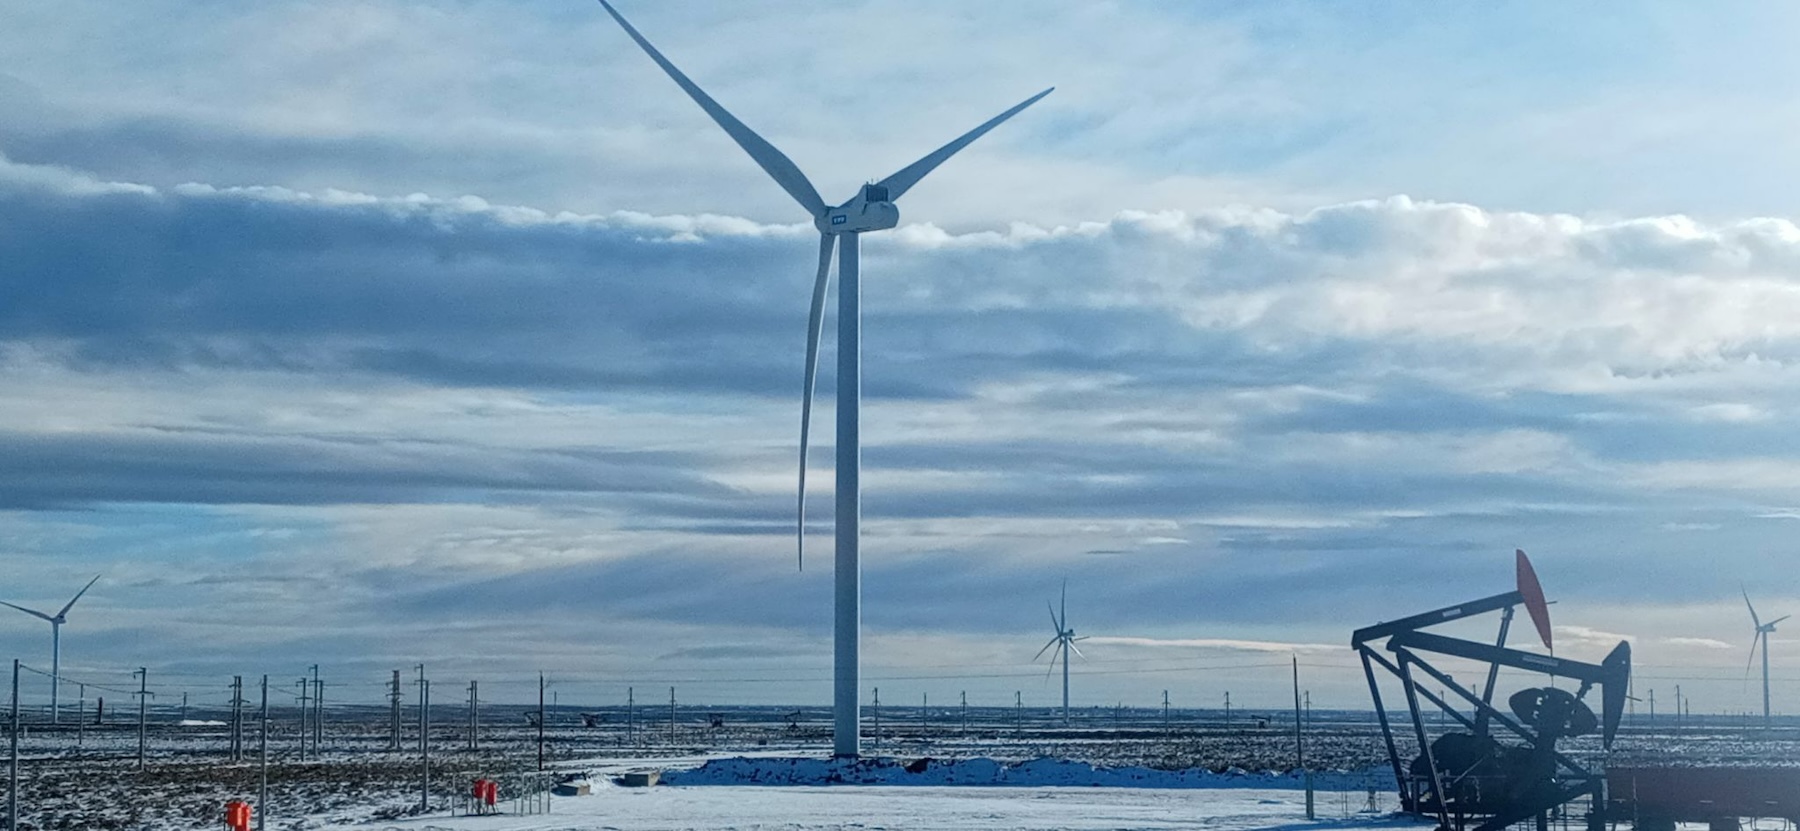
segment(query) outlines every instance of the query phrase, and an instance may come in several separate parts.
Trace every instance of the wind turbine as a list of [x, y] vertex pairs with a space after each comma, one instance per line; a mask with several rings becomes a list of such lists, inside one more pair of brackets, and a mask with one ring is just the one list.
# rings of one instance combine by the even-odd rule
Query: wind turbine
[[54, 615], [49, 615], [42, 612], [3, 601], [0, 604], [15, 609], [51, 623], [53, 633], [51, 714], [53, 724], [58, 723], [59, 710], [58, 699], [60, 684], [60, 628], [66, 621], [66, 614], [85, 593], [101, 576], [97, 575]]
[[1046, 678], [1055, 671], [1059, 655], [1062, 662], [1062, 705], [1064, 726], [1070, 724], [1069, 681], [1069, 655], [1071, 651], [1078, 656], [1085, 657], [1074, 644], [1079, 641], [1087, 639], [1087, 636], [1076, 637], [1073, 629], [1067, 628], [1066, 603], [1066, 579], [1063, 584], [1061, 596], [1061, 614], [1056, 606], [1048, 606], [1056, 635], [1034, 657], [1034, 662], [1046, 652], [1054, 649]]
[[1766, 623], [1760, 620], [1747, 594], [1747, 589], [1741, 588], [1745, 601], [1753, 620], [1754, 632], [1751, 652], [1745, 669], [1748, 674], [1760, 645], [1762, 655], [1763, 705], [1765, 728], [1770, 725], [1771, 719], [1769, 670], [1769, 658], [1767, 648], [1768, 636], [1775, 631], [1778, 624], [1792, 616], [1786, 615]]
[[1043, 90], [877, 183], [865, 184], [851, 199], [835, 207], [827, 204], [807, 178], [789, 158], [723, 108], [655, 49], [607, 0], [599, 2], [659, 67], [711, 117], [769, 176], [804, 208], [820, 233], [818, 263], [810, 310], [801, 419], [798, 498], [797, 555], [803, 566], [805, 523], [805, 483], [811, 411], [832, 254], [837, 249], [840, 279], [837, 318], [837, 364], [834, 617], [834, 756], [859, 756], [860, 514], [860, 312], [859, 235], [897, 227], [899, 214], [894, 202], [952, 155], [1051, 92]]

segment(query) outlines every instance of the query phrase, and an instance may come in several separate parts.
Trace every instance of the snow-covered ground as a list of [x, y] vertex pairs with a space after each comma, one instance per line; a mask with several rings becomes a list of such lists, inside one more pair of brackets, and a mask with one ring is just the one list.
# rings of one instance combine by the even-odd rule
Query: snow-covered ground
[[[447, 717], [433, 725], [429, 811], [421, 815], [421, 761], [410, 725], [399, 750], [389, 750], [386, 711], [336, 712], [328, 723], [322, 748], [298, 757], [297, 717], [271, 723], [267, 806], [271, 831], [515, 828], [554, 831], [609, 828], [1046, 827], [1201, 827], [1246, 831], [1300, 831], [1412, 826], [1384, 818], [1396, 800], [1382, 742], [1370, 716], [1323, 719], [1308, 732], [1307, 757], [1316, 785], [1319, 822], [1305, 822], [1300, 779], [1292, 770], [1292, 732], [1249, 720], [1114, 724], [1111, 718], [1069, 728], [1047, 718], [1017, 722], [1000, 718], [933, 721], [931, 729], [887, 723], [864, 747], [891, 763], [844, 766], [827, 761], [830, 733], [821, 717], [792, 723], [782, 711], [745, 709], [726, 713], [727, 728], [688, 718], [653, 730], [618, 719], [592, 726], [566, 712], [545, 731], [544, 762], [555, 773], [589, 773], [596, 794], [555, 799], [551, 816], [452, 818], [450, 808], [476, 777], [499, 779], [506, 790], [502, 807], [514, 812], [511, 795], [549, 781], [538, 771], [538, 731], [519, 719], [483, 725], [480, 750], [468, 748], [461, 723]], [[145, 770], [137, 770], [137, 725], [114, 721], [81, 731], [30, 723], [21, 735], [20, 831], [166, 831], [212, 827], [227, 799], [258, 800], [258, 743], [252, 730], [243, 762], [229, 763], [225, 728], [168, 720], [150, 723]], [[1723, 723], [1627, 729], [1609, 761], [1691, 764], [1794, 764], [1800, 757], [1800, 730], [1788, 725], [1772, 733]], [[670, 784], [648, 789], [618, 789], [610, 779], [624, 772], [659, 770]], [[1586, 761], [1598, 750], [1573, 741], [1570, 752]], [[1363, 815], [1370, 787], [1377, 788], [1378, 811]]]
[[364, 825], [323, 825], [329, 829], [424, 831], [637, 831], [641, 829], [909, 829], [1206, 829], [1213, 831], [1283, 831], [1428, 828], [1432, 824], [1382, 813], [1359, 813], [1367, 804], [1362, 794], [1321, 794], [1316, 805], [1316, 821], [1305, 820], [1303, 793], [1291, 790], [929, 786], [900, 788], [877, 786], [792, 787], [714, 786], [623, 788], [597, 781], [589, 796], [553, 798], [549, 814], [463, 817], [434, 816]]

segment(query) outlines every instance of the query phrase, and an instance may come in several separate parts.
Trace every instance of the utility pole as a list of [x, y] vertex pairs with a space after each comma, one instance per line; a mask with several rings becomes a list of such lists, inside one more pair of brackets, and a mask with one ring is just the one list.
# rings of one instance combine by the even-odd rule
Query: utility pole
[[19, 688], [20, 660], [14, 659], [13, 664], [10, 712], [10, 730], [9, 743], [10, 747], [8, 809], [8, 831], [18, 831], [19, 755], [18, 747], [20, 727], [19, 704]]
[[419, 749], [423, 755], [426, 745], [426, 729], [427, 725], [426, 710], [424, 665], [420, 664], [416, 667], [418, 674], [417, 684], [418, 690], [419, 712], [419, 723], [420, 727], [419, 738]]
[[1297, 768], [1301, 773], [1305, 783], [1305, 813], [1308, 820], [1315, 819], [1314, 794], [1310, 772], [1305, 768], [1304, 753], [1303, 710], [1301, 690], [1299, 685], [1297, 655], [1292, 657], [1295, 711]]
[[922, 701], [920, 713], [921, 725], [921, 739], [925, 740], [928, 734], [928, 693], [922, 693]]
[[308, 717], [309, 719], [310, 684], [304, 677], [296, 681], [296, 685], [299, 690], [298, 696], [299, 724], [298, 740], [299, 744], [299, 760], [304, 761], [306, 757], [306, 746], [309, 733]]
[[676, 744], [676, 707], [675, 686], [670, 686], [670, 745]]
[[1305, 771], [1302, 719], [1302, 702], [1298, 679], [1297, 655], [1293, 660], [1293, 678], [1295, 713], [1294, 718], [1296, 742], [1296, 770]]
[[635, 718], [634, 687], [628, 687], [628, 737], [631, 743], [635, 745], [637, 741]]
[[1168, 690], [1163, 690], [1163, 728], [1166, 735], [1169, 731], [1170, 727], [1170, 704]]
[[1654, 724], [1656, 711], [1655, 708], [1655, 691], [1652, 687], [1648, 692], [1649, 718], [1649, 723]]
[[873, 694], [872, 713], [874, 722], [874, 744], [875, 748], [879, 749], [881, 743], [880, 710], [879, 687], [873, 687]]
[[537, 750], [537, 770], [541, 772], [544, 768], [546, 716], [545, 707], [545, 692], [546, 684], [544, 674], [540, 671], [539, 678], [538, 723]]
[[230, 762], [236, 763], [241, 761], [242, 751], [242, 681], [242, 675], [235, 675], [232, 685], [232, 694], [231, 737], [229, 747]]
[[1231, 720], [1231, 705], [1230, 692], [1226, 691], [1224, 697], [1225, 722], [1228, 727]]
[[401, 731], [402, 727], [401, 708], [401, 693], [400, 670], [396, 669], [392, 671], [390, 695], [391, 721], [391, 731], [389, 747], [390, 751], [401, 751]]
[[469, 693], [470, 697], [469, 704], [469, 734], [468, 747], [470, 751], [478, 750], [478, 682], [471, 679]]
[[134, 674], [138, 675], [140, 679], [140, 689], [138, 693], [139, 703], [139, 724], [137, 770], [141, 772], [145, 770], [146, 749], [147, 697], [147, 668], [140, 667]]
[[83, 747], [85, 732], [85, 684], [78, 684], [79, 704], [78, 702], [77, 741], [76, 747], [78, 751]]
[[966, 691], [961, 691], [960, 716], [960, 737], [966, 738], [967, 732], [967, 710]]
[[1015, 691], [1015, 732], [1022, 734], [1022, 691]]
[[312, 738], [315, 757], [319, 756], [322, 745], [322, 707], [322, 684], [319, 678], [319, 667], [316, 663], [308, 667], [312, 677], [311, 681], [313, 714]]
[[313, 743], [315, 758], [322, 754], [324, 717], [323, 702], [323, 682], [318, 676], [318, 666], [313, 664], [314, 680], [314, 739]]
[[429, 680], [421, 678], [421, 734], [420, 738], [421, 748], [421, 811], [429, 811], [429, 789], [430, 785], [429, 770]]
[[259, 780], [259, 795], [256, 810], [258, 831], [264, 831], [266, 818], [268, 811], [268, 778], [267, 774], [268, 752], [268, 676], [264, 674], [261, 681], [261, 704], [259, 714]]
[[181, 714], [180, 721], [184, 722], [188, 720], [188, 694], [185, 690], [182, 694]]

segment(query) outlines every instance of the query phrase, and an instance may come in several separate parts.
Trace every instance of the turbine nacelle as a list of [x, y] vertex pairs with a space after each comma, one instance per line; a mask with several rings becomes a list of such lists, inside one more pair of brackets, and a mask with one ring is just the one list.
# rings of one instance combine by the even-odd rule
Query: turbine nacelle
[[891, 200], [889, 187], [878, 184], [868, 184], [863, 187], [854, 198], [839, 206], [830, 208], [815, 219], [815, 227], [823, 234], [830, 235], [884, 230], [896, 227], [899, 220], [899, 210]]

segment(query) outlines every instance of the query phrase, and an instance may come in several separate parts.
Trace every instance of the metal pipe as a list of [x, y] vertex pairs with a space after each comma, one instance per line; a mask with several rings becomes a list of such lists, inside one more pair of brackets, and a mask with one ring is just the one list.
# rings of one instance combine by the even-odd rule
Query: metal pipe
[[1431, 792], [1436, 803], [1442, 829], [1450, 828], [1447, 804], [1441, 778], [1422, 718], [1418, 702], [1418, 687], [1411, 674], [1410, 667], [1412, 662], [1408, 653], [1402, 651], [1399, 655], [1399, 668], [1413, 721], [1418, 742], [1430, 776]]

